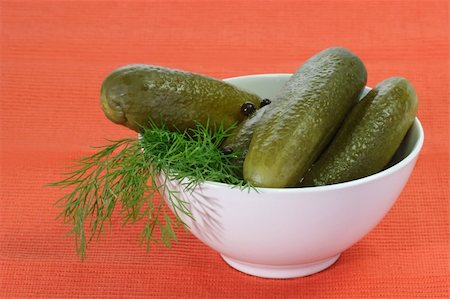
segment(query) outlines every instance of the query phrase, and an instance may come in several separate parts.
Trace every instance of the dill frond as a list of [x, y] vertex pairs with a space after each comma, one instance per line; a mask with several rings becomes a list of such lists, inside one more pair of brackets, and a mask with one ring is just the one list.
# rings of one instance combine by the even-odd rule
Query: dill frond
[[[140, 139], [130, 139], [110, 140], [108, 145], [97, 147], [97, 152], [76, 161], [71, 171], [65, 174], [65, 179], [50, 184], [50, 186], [72, 189], [57, 201], [56, 205], [61, 211], [58, 217], [71, 224], [72, 228], [68, 235], [74, 234], [76, 250], [83, 260], [88, 244], [103, 231], [105, 223], [110, 223], [113, 212], [119, 205], [124, 224], [133, 224], [139, 221], [146, 221], [141, 235], [141, 239], [148, 251], [152, 242], [158, 243], [162, 241], [165, 246], [170, 246], [172, 241], [176, 241], [175, 227], [185, 225], [181, 219], [181, 214], [192, 218], [186, 203], [170, 187], [167, 180], [183, 181], [185, 190], [191, 190], [205, 181], [221, 182], [242, 188], [252, 187], [240, 178], [240, 166], [232, 162], [238, 157], [239, 153], [226, 154], [221, 151], [220, 146], [224, 139], [230, 135], [233, 128], [225, 129], [221, 127], [214, 130], [199, 124], [194, 128], [183, 132], [172, 131], [153, 125], [143, 131]], [[164, 210], [164, 200], [154, 201], [156, 194], [166, 194], [175, 216], [175, 223]], [[154, 238], [155, 230], [160, 230], [161, 240]], [[161, 174], [165, 175], [166, 181], [160, 182]]]

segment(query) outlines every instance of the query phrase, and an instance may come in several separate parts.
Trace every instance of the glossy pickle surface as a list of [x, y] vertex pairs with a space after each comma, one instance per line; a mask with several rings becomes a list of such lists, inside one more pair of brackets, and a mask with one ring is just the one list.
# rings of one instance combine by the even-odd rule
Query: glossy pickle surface
[[122, 66], [110, 73], [102, 83], [100, 99], [103, 110], [107, 118], [114, 122], [128, 127], [133, 130], [138, 131], [143, 127], [147, 126], [150, 120], [156, 123], [163, 122], [170, 129], [184, 130], [195, 126], [196, 122], [205, 125], [209, 122], [210, 127], [224, 126], [229, 127], [247, 118], [241, 111], [242, 104], [250, 103], [259, 108], [260, 98], [252, 93], [239, 89], [223, 81], [195, 73], [144, 64]]
[[374, 88], [354, 107], [337, 133], [330, 145], [314, 164], [301, 182], [301, 186], [318, 186], [344, 182], [360, 178], [373, 174], [382, 170], [391, 160], [415, 119], [418, 105], [416, 92], [408, 80], [400, 77], [391, 77], [381, 82]]
[[318, 155], [328, 143], [347, 113], [356, 102], [367, 81], [367, 71], [361, 60], [345, 48], [329, 48], [315, 55], [303, 64], [285, 85], [256, 126], [244, 163], [244, 178], [257, 187], [289, 187], [297, 185], [299, 180], [309, 168]]

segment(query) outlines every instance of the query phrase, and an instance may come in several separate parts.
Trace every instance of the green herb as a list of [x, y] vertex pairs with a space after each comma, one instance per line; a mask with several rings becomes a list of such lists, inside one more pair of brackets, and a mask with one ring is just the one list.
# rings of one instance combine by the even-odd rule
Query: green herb
[[[112, 214], [118, 204], [125, 224], [146, 221], [141, 237], [148, 250], [151, 242], [162, 242], [169, 248], [172, 240], [176, 240], [174, 228], [184, 224], [179, 215], [183, 214], [192, 218], [185, 202], [178, 197], [178, 193], [170, 188], [167, 180], [177, 180], [182, 181], [186, 190], [191, 190], [201, 183], [207, 181], [212, 181], [226, 183], [243, 188], [249, 187], [239, 176], [240, 168], [231, 161], [240, 158], [239, 153], [225, 154], [219, 147], [223, 140], [230, 135], [231, 129], [217, 128], [214, 133], [207, 126], [197, 125], [195, 129], [182, 132], [172, 132], [154, 125], [144, 130], [139, 139], [125, 139], [110, 141], [109, 145], [98, 147], [98, 151], [94, 154], [80, 159], [62, 181], [52, 183], [49, 185], [73, 189], [55, 203], [62, 210], [58, 217], [62, 218], [73, 226], [69, 234], [74, 234], [77, 253], [84, 259], [88, 243], [100, 235], [106, 223], [111, 221]], [[175, 215], [175, 223], [164, 209], [164, 202], [154, 195], [165, 193], [172, 207]], [[160, 232], [160, 240], [154, 237], [158, 228]], [[162, 173], [166, 179], [161, 181]]]

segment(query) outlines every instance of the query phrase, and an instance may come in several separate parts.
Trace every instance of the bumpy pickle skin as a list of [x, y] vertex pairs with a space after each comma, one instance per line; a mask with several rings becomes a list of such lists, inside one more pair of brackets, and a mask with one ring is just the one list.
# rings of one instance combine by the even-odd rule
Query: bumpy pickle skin
[[348, 112], [356, 102], [367, 81], [367, 72], [362, 60], [346, 49], [337, 47], [327, 49], [317, 54], [304, 63], [289, 80], [272, 103], [270, 111], [266, 111], [256, 126], [243, 166], [244, 179], [258, 187], [278, 188], [296, 186], [300, 177], [307, 171], [334, 134]]
[[229, 127], [244, 120], [247, 116], [240, 111], [243, 104], [250, 103], [259, 108], [260, 98], [256, 95], [237, 88], [223, 81], [195, 73], [149, 65], [137, 64], [120, 67], [109, 74], [102, 83], [100, 99], [101, 105], [106, 117], [115, 123], [120, 124], [139, 132], [148, 125], [149, 121], [157, 123], [163, 122], [170, 129], [184, 130], [193, 127], [198, 123], [208, 125], [212, 128], [220, 126]]
[[349, 181], [364, 177], [381, 171], [391, 160], [415, 119], [418, 107], [417, 95], [412, 85], [407, 79], [399, 77], [391, 77], [381, 82], [364, 97], [352, 110], [342, 126], [329, 146], [305, 176], [300, 185], [305, 186], [318, 186], [327, 185]]

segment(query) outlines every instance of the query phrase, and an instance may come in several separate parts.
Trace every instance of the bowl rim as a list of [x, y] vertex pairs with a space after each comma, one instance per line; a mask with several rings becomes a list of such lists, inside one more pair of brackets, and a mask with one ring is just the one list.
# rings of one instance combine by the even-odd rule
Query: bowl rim
[[[327, 191], [343, 189], [358, 185], [375, 181], [383, 177], [391, 174], [406, 166], [407, 165], [417, 158], [423, 146], [424, 140], [424, 131], [421, 122], [416, 116], [412, 126], [416, 126], [418, 130], [418, 138], [411, 151], [405, 158], [386, 169], [371, 175], [361, 178], [345, 182], [328, 185], [319, 186], [301, 187], [270, 188], [264, 187], [250, 187], [256, 191], [271, 192], [279, 192], [283, 193], [296, 192]], [[292, 74], [284, 73], [269, 73], [265, 74], [261, 73], [260, 74], [237, 76], [223, 79], [231, 84], [230, 80], [247, 78], [281, 76], [292, 76]], [[224, 183], [209, 181], [206, 181], [200, 184], [206, 186], [213, 188], [229, 188], [238, 189], [240, 187]], [[367, 89], [372, 87], [366, 86]]]
[[[418, 139], [410, 153], [405, 158], [386, 169], [371, 175], [361, 178], [345, 182], [327, 185], [320, 186], [298, 187], [271, 188], [263, 187], [250, 187], [256, 191], [275, 192], [293, 192], [328, 191], [349, 188], [353, 186], [371, 182], [393, 173], [399, 170], [407, 165], [417, 158], [420, 152], [424, 142], [424, 132], [420, 120], [416, 117], [413, 125], [417, 127], [419, 134]], [[240, 187], [232, 185], [218, 182], [208, 181], [199, 184], [214, 188], [222, 188], [226, 187], [235, 189]]]
[[256, 73], [252, 74], [242, 75], [240, 76], [228, 77], [221, 80], [228, 82], [231, 80], [238, 79], [250, 78], [251, 76], [252, 78], [259, 77], [277, 77], [275, 76], [282, 77], [289, 77], [293, 75], [292, 73]]

